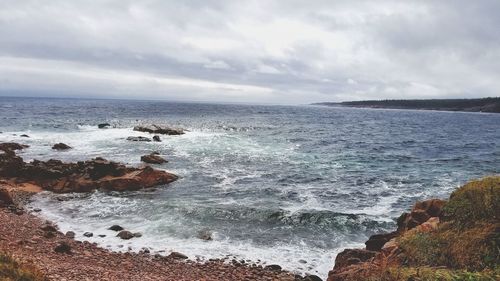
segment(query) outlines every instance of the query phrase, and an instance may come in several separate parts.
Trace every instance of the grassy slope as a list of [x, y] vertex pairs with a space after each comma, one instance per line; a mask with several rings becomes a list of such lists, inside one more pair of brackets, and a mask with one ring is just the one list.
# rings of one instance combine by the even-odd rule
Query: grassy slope
[[9, 255], [0, 252], [0, 281], [44, 281], [46, 280], [40, 272], [33, 267], [28, 265], [21, 265], [14, 259]]
[[438, 230], [434, 232], [424, 233], [409, 231], [399, 238], [399, 244], [405, 258], [403, 265], [399, 267], [390, 267], [372, 280], [500, 280], [500, 177], [490, 177], [480, 180], [471, 182], [456, 190], [450, 197], [444, 208], [445, 214]]

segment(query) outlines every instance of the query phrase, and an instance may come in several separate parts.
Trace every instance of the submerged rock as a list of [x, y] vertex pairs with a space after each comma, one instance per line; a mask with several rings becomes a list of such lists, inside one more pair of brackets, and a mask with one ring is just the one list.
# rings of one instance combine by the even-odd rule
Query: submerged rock
[[124, 230], [124, 228], [119, 225], [113, 225], [107, 229], [110, 229], [108, 230], [119, 231]]
[[117, 235], [117, 237], [120, 237], [121, 239], [128, 240], [134, 237], [135, 237], [134, 234], [129, 231], [123, 230], [124, 231], [120, 231]]
[[88, 237], [93, 237], [93, 233], [91, 232], [85, 232], [83, 235], [83, 236]]
[[153, 137], [153, 141], [157, 142], [161, 142], [160, 136], [156, 135], [154, 136]]
[[112, 125], [108, 124], [110, 123], [100, 123], [102, 124], [98, 124], [98, 128], [101, 129], [106, 128]]
[[136, 131], [152, 133], [156, 134], [175, 135], [181, 135], [185, 133], [183, 129], [179, 128], [175, 128], [157, 125], [151, 124], [153, 125], [137, 126], [132, 129]]
[[22, 137], [29, 138], [29, 135], [25, 134], [23, 134], [19, 136]]
[[52, 149], [57, 150], [67, 150], [73, 148], [69, 146], [66, 144], [62, 143], [58, 143], [54, 145], [53, 144]]
[[131, 136], [126, 138], [128, 139], [126, 140], [131, 141], [138, 141], [151, 142], [151, 139], [146, 137], [138, 136]]
[[160, 164], [169, 162], [160, 156], [154, 153], [151, 154], [142, 156], [141, 157], [141, 161], [146, 163], [155, 164]]

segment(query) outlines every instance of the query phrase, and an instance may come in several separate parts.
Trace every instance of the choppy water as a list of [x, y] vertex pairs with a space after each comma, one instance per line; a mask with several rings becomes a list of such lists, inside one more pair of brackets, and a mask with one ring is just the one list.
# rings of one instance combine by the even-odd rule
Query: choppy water
[[[116, 250], [125, 250], [130, 246], [135, 252], [146, 245], [156, 251], [178, 250], [193, 258], [223, 257], [230, 254], [242, 259], [259, 260], [268, 264], [279, 264], [292, 271], [313, 273], [325, 277], [332, 265], [336, 254], [343, 248], [360, 246], [369, 235], [394, 228], [394, 219], [417, 200], [433, 197], [447, 197], [452, 190], [469, 179], [500, 172], [500, 114], [335, 108], [307, 106], [263, 106], [200, 104], [130, 101], [0, 98], [0, 141], [14, 141], [28, 144], [32, 147], [21, 153], [26, 160], [55, 158], [69, 161], [82, 160], [98, 156], [134, 165], [140, 165], [140, 156], [153, 151], [160, 151], [170, 162], [156, 167], [174, 172], [182, 178], [176, 182], [152, 192], [135, 192], [119, 194], [97, 192], [60, 202], [48, 193], [37, 196], [33, 206], [42, 208], [41, 216], [58, 222], [63, 231], [74, 230], [78, 239], [93, 241]], [[180, 136], [163, 136], [161, 143], [139, 143], [125, 141], [126, 136], [147, 134], [132, 131], [132, 126], [144, 123], [164, 123], [189, 129], [187, 134]], [[131, 230], [143, 232], [143, 237], [123, 242], [107, 229], [111, 224], [120, 224]], [[50, 146], [56, 142], [65, 142], [75, 149], [65, 152], [53, 152]], [[214, 231], [214, 241], [204, 241], [197, 238], [199, 231]], [[115, 128], [100, 130], [96, 125], [103, 122], [114, 124]], [[86, 231], [108, 236], [88, 238], [81, 236]], [[24, 133], [31, 138], [19, 137]]]

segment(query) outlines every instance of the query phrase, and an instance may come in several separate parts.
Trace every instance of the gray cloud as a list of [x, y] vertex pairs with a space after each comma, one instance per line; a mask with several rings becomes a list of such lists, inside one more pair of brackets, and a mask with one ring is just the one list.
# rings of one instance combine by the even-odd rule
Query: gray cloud
[[429, 98], [498, 96], [500, 66], [497, 62], [500, 58], [500, 1], [469, 1], [463, 0], [451, 1], [246, 1], [126, 1], [120, 0], [94, 1], [16, 1], [0, 0], [0, 94], [32, 94], [75, 96], [96, 96], [151, 99], [288, 103], [388, 98]]

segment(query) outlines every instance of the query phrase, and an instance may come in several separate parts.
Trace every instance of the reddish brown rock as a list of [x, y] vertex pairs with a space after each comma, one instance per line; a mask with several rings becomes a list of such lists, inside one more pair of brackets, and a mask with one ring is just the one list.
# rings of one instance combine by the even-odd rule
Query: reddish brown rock
[[347, 249], [338, 254], [335, 260], [335, 264], [334, 269], [338, 269], [362, 262], [368, 261], [368, 260], [373, 258], [377, 253], [378, 252], [361, 249]]
[[169, 162], [160, 156], [156, 154], [152, 153], [152, 154], [141, 156], [141, 161], [146, 162], [144, 163], [156, 164], [160, 164]]
[[425, 200], [427, 201], [418, 202], [415, 204], [410, 213], [404, 213], [398, 218], [397, 223], [398, 227], [397, 232], [403, 232], [409, 230], [425, 222], [432, 217], [438, 217], [442, 215], [442, 209], [446, 201], [438, 199]]

